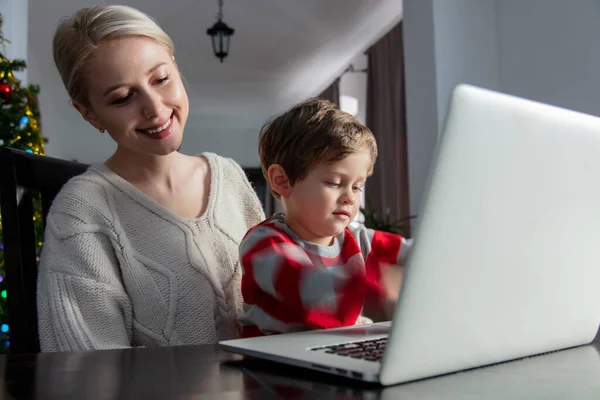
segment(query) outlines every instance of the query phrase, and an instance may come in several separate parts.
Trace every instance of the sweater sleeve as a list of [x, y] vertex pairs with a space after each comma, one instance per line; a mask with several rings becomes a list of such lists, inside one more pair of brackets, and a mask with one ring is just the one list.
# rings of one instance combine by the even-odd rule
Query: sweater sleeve
[[348, 228], [359, 244], [365, 260], [366, 273], [368, 278], [367, 283], [368, 291], [367, 296], [370, 297], [373, 295], [377, 298], [381, 296], [381, 280], [383, 264], [394, 265], [404, 265], [412, 244], [412, 240], [399, 235], [388, 232], [370, 229], [361, 224], [353, 224]]
[[48, 215], [44, 243], [39, 270], [37, 288], [38, 325], [41, 351], [76, 351], [131, 347], [132, 339], [132, 307], [121, 280], [120, 275], [116, 235], [103, 225], [90, 223], [69, 214], [58, 212], [52, 212]]
[[389, 264], [404, 264], [412, 246], [412, 239], [407, 239], [400, 235], [388, 232], [370, 229], [361, 224], [352, 224], [348, 229], [358, 242], [361, 249], [366, 260], [375, 259], [379, 262], [383, 262]]
[[389, 264], [395, 264], [404, 265], [412, 244], [412, 240], [404, 238], [403, 236], [387, 232], [374, 230], [373, 232], [371, 246], [371, 254], [369, 255]]
[[273, 319], [286, 323], [300, 324], [312, 328], [329, 328], [352, 325], [356, 322], [364, 301], [365, 283], [365, 274], [361, 264], [348, 263], [340, 266], [325, 266], [310, 257], [303, 248], [295, 243], [286, 235], [273, 228], [263, 224], [251, 230], [244, 239], [240, 247], [240, 258], [243, 269], [242, 288], [245, 304], [259, 307], [265, 317], [251, 321], [264, 333], [267, 324], [271, 327]]

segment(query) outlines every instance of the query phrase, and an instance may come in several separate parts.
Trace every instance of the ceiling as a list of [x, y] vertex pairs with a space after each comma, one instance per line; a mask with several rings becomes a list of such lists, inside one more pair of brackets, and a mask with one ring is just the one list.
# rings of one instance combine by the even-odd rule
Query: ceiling
[[[231, 43], [230, 54], [222, 63], [213, 55], [210, 40], [205, 31], [216, 21], [217, 0], [129, 0], [127, 4], [140, 9], [155, 18], [175, 42], [177, 59], [186, 82], [190, 101], [190, 117], [184, 141], [184, 152], [215, 151], [236, 158], [242, 164], [256, 163], [255, 146], [257, 131], [267, 118], [301, 100], [318, 94], [340, 75], [354, 57], [364, 51], [398, 22], [402, 15], [402, 0], [224, 0], [223, 20], [235, 30]], [[111, 153], [113, 144], [107, 139], [91, 131], [72, 109], [54, 66], [51, 53], [51, 38], [59, 18], [98, 1], [78, 0], [29, 0], [29, 82], [41, 84], [40, 102], [43, 134], [49, 137], [48, 154], [88, 162], [100, 162]], [[246, 157], [250, 145], [252, 154]]]

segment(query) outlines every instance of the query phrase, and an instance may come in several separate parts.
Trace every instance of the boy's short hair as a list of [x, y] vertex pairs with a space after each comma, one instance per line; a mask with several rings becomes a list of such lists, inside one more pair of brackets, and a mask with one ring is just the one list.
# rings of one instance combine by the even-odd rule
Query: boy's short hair
[[[268, 182], [268, 168], [275, 163], [281, 165], [292, 185], [305, 178], [314, 164], [335, 162], [341, 160], [366, 146], [371, 154], [372, 163], [368, 173], [371, 174], [377, 155], [377, 147], [375, 138], [371, 131], [350, 114], [340, 110], [336, 105], [329, 101], [316, 98], [311, 98], [297, 105], [266, 123], [260, 131], [259, 144], [259, 153], [263, 175]], [[271, 190], [275, 197], [279, 198], [278, 194]]]

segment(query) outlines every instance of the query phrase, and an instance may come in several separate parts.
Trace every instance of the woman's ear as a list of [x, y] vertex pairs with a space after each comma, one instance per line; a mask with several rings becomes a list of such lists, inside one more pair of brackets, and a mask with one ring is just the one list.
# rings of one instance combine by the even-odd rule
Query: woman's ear
[[84, 120], [91, 124], [92, 126], [100, 131], [104, 131], [102, 126], [95, 113], [90, 108], [83, 105], [77, 102], [72, 102], [74, 108], [80, 113]]
[[277, 193], [282, 197], [286, 197], [290, 194], [292, 186], [282, 166], [278, 164], [273, 164], [268, 168], [267, 173], [270, 187]]

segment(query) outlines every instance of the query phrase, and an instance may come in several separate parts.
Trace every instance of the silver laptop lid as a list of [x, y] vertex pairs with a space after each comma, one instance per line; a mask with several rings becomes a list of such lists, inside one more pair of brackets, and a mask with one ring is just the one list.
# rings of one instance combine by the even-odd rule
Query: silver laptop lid
[[430, 177], [430, 184], [418, 220], [413, 251], [407, 265], [403, 292], [395, 312], [394, 323], [381, 374], [381, 383], [388, 384], [459, 370], [587, 343], [595, 336], [600, 319], [600, 118], [590, 116], [466, 85], [459, 85], [453, 93], [444, 132]]

